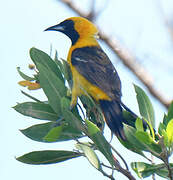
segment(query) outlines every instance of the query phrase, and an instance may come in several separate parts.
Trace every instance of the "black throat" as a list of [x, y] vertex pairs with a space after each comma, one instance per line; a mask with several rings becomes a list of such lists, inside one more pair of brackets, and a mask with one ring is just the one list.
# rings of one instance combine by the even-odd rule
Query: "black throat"
[[63, 25], [61, 26], [65, 27], [63, 33], [67, 35], [71, 40], [73, 46], [75, 44], [79, 38], [80, 37], [78, 32], [75, 30], [74, 26], [74, 22], [71, 20], [66, 20], [64, 21], [58, 25]]

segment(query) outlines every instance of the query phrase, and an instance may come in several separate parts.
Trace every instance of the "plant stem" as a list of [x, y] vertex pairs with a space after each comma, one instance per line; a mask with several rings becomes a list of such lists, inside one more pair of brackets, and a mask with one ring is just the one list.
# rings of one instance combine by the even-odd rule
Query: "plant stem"
[[115, 180], [113, 176], [111, 175], [109, 175], [103, 171], [101, 171], [102, 174], [107, 177], [111, 179], [111, 180]]
[[118, 153], [120, 152], [117, 152], [115, 148], [110, 144], [112, 149], [120, 158], [123, 162], [126, 168], [126, 170], [129, 170], [128, 166], [126, 162], [123, 157]]
[[168, 156], [164, 159], [161, 160], [165, 163], [165, 164], [168, 170], [168, 177], [171, 179], [169, 180], [173, 180], [173, 176], [170, 165], [169, 164]]
[[[155, 164], [154, 161], [154, 157], [151, 153], [151, 163], [154, 164]], [[155, 174], [152, 174], [152, 179], [155, 180]]]
[[116, 168], [113, 168], [102, 163], [101, 165], [110, 169], [116, 170], [120, 172], [130, 180], [136, 180], [132, 175], [130, 172], [130, 171], [127, 170], [122, 168], [121, 166], [117, 164], [115, 167]]
[[130, 172], [130, 171], [127, 170], [122, 168], [121, 166], [117, 164], [117, 170], [127, 177], [129, 180], [136, 180], [132, 175]]

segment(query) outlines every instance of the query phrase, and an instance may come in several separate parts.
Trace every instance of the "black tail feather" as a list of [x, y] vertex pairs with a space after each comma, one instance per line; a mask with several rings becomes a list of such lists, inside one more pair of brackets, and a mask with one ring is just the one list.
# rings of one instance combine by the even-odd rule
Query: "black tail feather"
[[[126, 105], [121, 102], [121, 104], [126, 111], [127, 111], [134, 117], [135, 121], [136, 121], [136, 120], [138, 117], [134, 112], [129, 109]], [[142, 119], [143, 125], [145, 130], [147, 127], [148, 126], [146, 121]], [[126, 121], [123, 122], [126, 123]], [[134, 123], [135, 123], [136, 122], [134, 122]]]
[[126, 139], [123, 129], [123, 123], [124, 121], [122, 112], [122, 108], [119, 102], [115, 101], [116, 100], [111, 101], [103, 100], [98, 101], [100, 102], [100, 106], [104, 115], [105, 119], [106, 122], [109, 127], [114, 134], [115, 132], [115, 135], [123, 140], [127, 140]]

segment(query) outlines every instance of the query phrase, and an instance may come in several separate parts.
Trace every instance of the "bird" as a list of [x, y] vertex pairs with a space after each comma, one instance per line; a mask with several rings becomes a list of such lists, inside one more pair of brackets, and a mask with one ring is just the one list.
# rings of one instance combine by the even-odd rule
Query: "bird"
[[83, 95], [89, 94], [99, 105], [103, 114], [105, 121], [113, 134], [124, 141], [126, 140], [125, 133], [123, 127], [123, 122], [127, 121], [123, 118], [123, 108], [132, 113], [133, 113], [129, 108], [122, 103], [121, 99], [122, 95], [121, 88], [121, 81], [117, 72], [110, 59], [103, 50], [98, 42], [98, 30], [96, 26], [90, 21], [85, 18], [81, 17], [71, 17], [66, 19], [58, 24], [47, 28], [45, 31], [57, 31], [63, 33], [70, 38], [71, 42], [71, 46], [68, 53], [67, 60], [71, 70], [72, 74], [73, 83], [72, 92], [72, 97], [70, 107], [74, 107], [77, 102], [77, 98]]

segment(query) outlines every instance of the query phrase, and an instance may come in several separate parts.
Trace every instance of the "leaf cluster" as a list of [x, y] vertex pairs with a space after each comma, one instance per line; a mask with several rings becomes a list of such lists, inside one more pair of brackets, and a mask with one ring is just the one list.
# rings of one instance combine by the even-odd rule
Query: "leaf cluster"
[[[22, 162], [29, 164], [48, 164], [57, 163], [82, 156], [86, 157], [91, 164], [93, 166], [104, 175], [113, 180], [113, 173], [115, 169], [119, 171], [129, 178], [134, 179], [129, 172], [128, 167], [125, 162], [126, 169], [123, 169], [121, 165], [114, 155], [115, 150], [105, 138], [103, 134], [104, 126], [105, 125], [101, 111], [98, 105], [89, 95], [80, 97], [80, 103], [71, 110], [70, 107], [72, 80], [72, 76], [69, 66], [65, 60], [59, 60], [56, 53], [53, 59], [47, 54], [42, 51], [32, 47], [30, 51], [30, 56], [36, 68], [36, 73], [32, 78], [25, 74], [18, 67], [17, 69], [22, 78], [25, 80], [24, 85], [27, 83], [28, 89], [38, 89], [37, 87], [42, 88], [47, 98], [45, 102], [22, 91], [22, 93], [31, 99], [31, 101], [17, 104], [14, 108], [17, 112], [30, 117], [45, 121], [44, 123], [34, 125], [20, 131], [31, 140], [47, 143], [75, 140], [76, 141], [75, 150], [71, 151], [62, 150], [42, 151], [36, 151], [25, 154], [16, 159]], [[162, 122], [161, 122], [157, 131], [155, 127], [155, 119], [153, 107], [148, 97], [140, 87], [134, 85], [135, 91], [140, 113], [140, 117], [136, 118], [130, 113], [124, 110], [123, 114], [127, 124], [124, 124], [124, 129], [127, 140], [125, 141], [119, 140], [127, 149], [140, 155], [147, 159], [149, 163], [141, 162], [132, 162], [131, 166], [140, 178], [144, 178], [154, 174], [171, 179], [172, 175], [172, 168], [173, 164], [169, 163], [169, 158], [173, 151], [173, 102], [171, 105]], [[164, 162], [161, 164], [154, 164], [152, 160], [146, 156], [146, 152], [151, 153], [153, 157], [158, 158]], [[99, 151], [105, 158], [109, 165], [105, 165], [99, 156]], [[112, 169], [112, 174], [108, 175], [104, 169], [106, 167]], [[83, 141], [83, 137], [88, 137], [89, 141]]]

